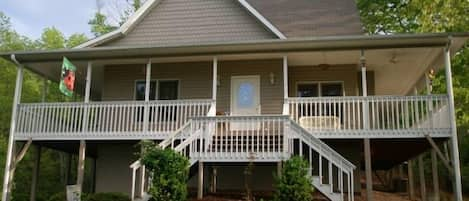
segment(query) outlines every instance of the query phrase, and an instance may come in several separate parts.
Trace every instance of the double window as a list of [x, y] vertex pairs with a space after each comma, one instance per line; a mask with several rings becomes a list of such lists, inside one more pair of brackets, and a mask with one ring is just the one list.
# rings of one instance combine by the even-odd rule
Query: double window
[[314, 97], [333, 96], [343, 96], [344, 94], [343, 87], [343, 83], [341, 82], [301, 82], [297, 84], [297, 97]]
[[[297, 84], [297, 97], [325, 97], [344, 96], [343, 82], [301, 82]], [[331, 104], [333, 103], [322, 102], [322, 104], [311, 104], [307, 103], [298, 105], [298, 110], [301, 116], [337, 116], [337, 112], [335, 113], [332, 111], [338, 111], [342, 109], [339, 103]]]
[[[154, 81], [150, 81], [150, 100], [174, 100], [178, 99], [179, 89], [179, 81], [177, 80], [152, 80]], [[135, 99], [138, 100], [145, 100], [146, 81], [136, 81], [135, 88]]]
[[[159, 80], [155, 81], [150, 81], [150, 95], [149, 100], [177, 100], [179, 92], [179, 80]], [[150, 122], [152, 122], [155, 116], [160, 114], [152, 114], [156, 111], [161, 114], [161, 112], [163, 117], [162, 119], [166, 120], [171, 121], [176, 119], [176, 115], [172, 115], [170, 113], [177, 114], [177, 110], [176, 106], [152, 106], [149, 111]], [[136, 81], [135, 86], [135, 100], [145, 100], [146, 81]], [[143, 108], [141, 108], [140, 120], [141, 122], [143, 119]]]

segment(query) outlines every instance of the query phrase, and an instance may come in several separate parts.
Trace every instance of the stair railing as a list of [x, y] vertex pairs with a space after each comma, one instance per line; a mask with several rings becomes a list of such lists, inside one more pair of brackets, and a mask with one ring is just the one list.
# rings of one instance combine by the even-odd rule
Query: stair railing
[[[353, 194], [354, 190], [353, 183], [353, 172], [356, 167], [350, 162], [325, 143], [316, 138], [307, 131], [292, 120], [290, 123], [289, 128], [292, 134], [296, 135], [299, 142], [298, 151], [298, 155], [305, 158], [309, 163], [310, 174], [311, 176], [315, 175], [313, 172], [313, 165], [318, 163], [317, 180], [313, 180], [313, 184], [317, 183], [320, 186], [315, 186], [320, 192], [327, 196], [332, 200], [344, 200], [344, 193], [347, 189], [347, 201], [354, 201]], [[293, 155], [294, 143], [290, 142], [290, 150]], [[313, 150], [317, 155], [317, 163], [313, 160]], [[325, 175], [324, 167], [323, 163], [326, 159], [327, 174]], [[303, 146], [307, 146], [307, 152], [308, 156], [305, 156]], [[323, 188], [328, 184], [328, 189]], [[323, 178], [327, 178], [326, 182]], [[337, 184], [336, 188], [333, 187]], [[344, 179], [344, 174], [345, 176], [345, 182]]]
[[[138, 197], [142, 198], [145, 194], [147, 190], [151, 187], [151, 183], [148, 177], [151, 175], [146, 173], [146, 167], [142, 164], [140, 159], [129, 165], [132, 170], [132, 181], [131, 196], [131, 200], [134, 201], [136, 197], [137, 172], [141, 171], [140, 172], [140, 177], [139, 181], [140, 189]], [[175, 149], [179, 145], [185, 141], [185, 139], [190, 137], [191, 125], [190, 119], [189, 121], [167, 138], [163, 141], [158, 144], [159, 147], [163, 149], [168, 148]], [[145, 183], [148, 186], [145, 190]], [[145, 182], [148, 180], [150, 182]]]

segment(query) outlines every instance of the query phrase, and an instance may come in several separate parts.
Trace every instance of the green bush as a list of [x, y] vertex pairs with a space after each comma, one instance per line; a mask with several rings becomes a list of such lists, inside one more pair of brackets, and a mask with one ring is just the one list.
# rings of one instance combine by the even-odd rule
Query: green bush
[[284, 163], [284, 166], [281, 172], [281, 176], [276, 179], [276, 191], [274, 195], [274, 201], [289, 201], [293, 200], [298, 201], [311, 201], [312, 199], [313, 188], [310, 177], [308, 174], [308, 164], [303, 158], [297, 157], [293, 157]]
[[[64, 192], [60, 192], [58, 193], [57, 193], [51, 196], [48, 200], [49, 201], [67, 201], [66, 197], [66, 193]], [[82, 192], [81, 199], [83, 201], [87, 201], [87, 195], [83, 193]]]
[[[82, 194], [81, 199], [83, 201], [130, 201], [130, 198], [126, 195], [122, 193], [98, 193], [94, 194]], [[52, 196], [47, 200], [49, 201], [67, 201], [66, 196], [66, 195], [63, 191]]]
[[154, 143], [146, 142], [148, 143], [143, 143], [142, 162], [149, 170], [153, 172], [152, 179], [152, 186], [149, 193], [154, 201], [186, 201], [188, 196], [187, 187], [187, 183], [189, 171], [189, 163], [187, 159], [179, 154], [170, 149], [161, 149]]
[[85, 201], [130, 201], [130, 198], [126, 195], [122, 193], [98, 193], [94, 194], [91, 194], [87, 196]]

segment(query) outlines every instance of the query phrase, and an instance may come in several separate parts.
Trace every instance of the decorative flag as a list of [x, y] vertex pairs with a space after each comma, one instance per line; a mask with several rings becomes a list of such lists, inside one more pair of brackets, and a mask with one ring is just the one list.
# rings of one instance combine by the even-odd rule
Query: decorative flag
[[70, 97], [73, 95], [75, 80], [75, 74], [76, 68], [65, 56], [63, 59], [62, 69], [60, 86], [59, 87], [61, 92], [65, 95]]

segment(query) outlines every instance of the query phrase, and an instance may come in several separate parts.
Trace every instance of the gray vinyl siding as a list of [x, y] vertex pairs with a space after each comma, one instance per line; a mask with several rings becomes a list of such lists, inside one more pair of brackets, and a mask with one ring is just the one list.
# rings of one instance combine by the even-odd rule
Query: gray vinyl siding
[[[260, 75], [260, 88], [261, 114], [281, 114], [283, 105], [283, 71], [282, 60], [272, 60], [220, 61], [218, 67], [219, 85], [217, 91], [217, 112], [222, 113], [230, 113], [231, 95], [231, 76], [256, 75]], [[179, 99], [211, 99], [212, 95], [212, 62], [188, 62], [186, 63], [156, 63], [152, 64], [152, 80], [179, 80]], [[342, 65], [338, 66], [332, 66], [325, 70], [310, 66], [289, 66], [289, 97], [296, 97], [296, 85], [298, 82], [313, 81], [340, 81], [344, 83], [345, 96], [358, 96], [359, 79], [357, 75], [357, 69], [352, 65]], [[137, 65], [126, 65], [106, 66], [104, 70], [103, 101], [134, 100], [135, 80], [145, 80], [145, 64], [139, 64]], [[275, 80], [274, 84], [270, 84], [270, 73], [274, 74]], [[370, 78], [369, 85], [370, 90], [374, 88], [372, 78]]]
[[172, 45], [194, 43], [237, 41], [268, 39], [276, 38], [275, 36], [261, 24], [261, 23], [236, 1], [230, 0], [162, 0], [129, 34], [122, 38], [104, 45], [105, 46], [120, 46], [143, 45]]
[[[218, 87], [217, 106], [217, 112], [225, 113], [230, 112], [231, 88], [231, 76], [250, 75], [259, 75], [261, 88], [261, 110], [262, 114], [281, 114], [283, 101], [283, 85], [282, 60], [254, 60], [252, 61], [220, 61], [218, 67], [218, 72], [220, 83]], [[212, 62], [198, 62], [196, 63], [161, 63], [152, 64], [152, 80], [165, 79], [174, 79], [180, 81], [179, 99], [211, 99], [212, 95]], [[145, 64], [137, 65], [126, 65], [106, 66], [104, 70], [104, 76], [103, 101], [134, 100], [134, 96], [135, 80], [145, 80]], [[270, 72], [274, 73], [276, 81], [274, 85], [270, 84]]]
[[[212, 63], [208, 62], [198, 62], [196, 63], [156, 63], [152, 64], [152, 71], [151, 80], [179, 80], [179, 99], [211, 99], [212, 87]], [[134, 100], [135, 80], [145, 80], [145, 64], [140, 64], [138, 65], [128, 65], [106, 66], [104, 70], [103, 101]]]
[[343, 82], [344, 90], [346, 96], [358, 96], [358, 88], [357, 71], [356, 66], [352, 65], [341, 65], [337, 66], [331, 66], [327, 69], [321, 69], [316, 66], [293, 66], [289, 67], [289, 97], [296, 97], [296, 85], [298, 82], [302, 82], [329, 81], [339, 81]]
[[[261, 114], [281, 114], [283, 105], [283, 73], [282, 60], [254, 60], [252, 61], [224, 61], [220, 62], [219, 66], [220, 86], [218, 87], [217, 102], [217, 112], [225, 113], [226, 112], [230, 112], [231, 96], [231, 76], [256, 75], [260, 75], [260, 94]], [[270, 85], [270, 75], [271, 71], [275, 76], [275, 83]]]

